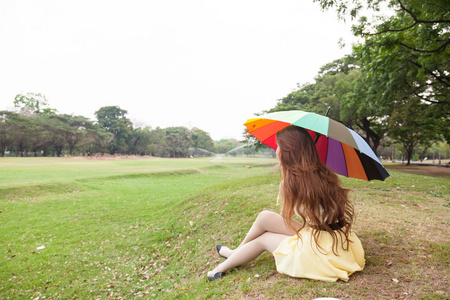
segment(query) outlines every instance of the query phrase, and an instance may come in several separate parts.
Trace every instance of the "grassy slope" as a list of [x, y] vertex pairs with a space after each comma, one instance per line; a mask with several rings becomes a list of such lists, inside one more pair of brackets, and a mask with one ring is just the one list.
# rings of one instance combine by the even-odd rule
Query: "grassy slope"
[[[32, 187], [7, 184], [0, 191], [0, 229], [2, 233], [0, 267], [0, 298], [16, 298], [45, 296], [49, 299], [57, 296], [87, 298], [134, 298], [140, 296], [172, 299], [176, 298], [280, 298], [293, 299], [331, 296], [343, 299], [444, 298], [449, 296], [448, 282], [449, 248], [449, 180], [395, 172], [386, 182], [365, 182], [343, 178], [344, 184], [354, 190], [353, 196], [358, 218], [354, 228], [365, 246], [367, 265], [364, 271], [353, 275], [349, 282], [327, 283], [287, 277], [276, 273], [272, 256], [266, 253], [253, 262], [230, 271], [224, 279], [216, 282], [206, 282], [205, 273], [221, 260], [213, 250], [216, 242], [236, 247], [260, 210], [267, 209], [278, 211], [275, 201], [279, 178], [272, 167], [243, 168], [245, 164], [209, 164], [199, 160], [198, 165], [183, 166], [184, 171], [175, 171], [172, 162], [162, 162], [160, 168], [166, 167], [173, 173], [125, 172], [115, 171], [114, 176], [98, 174], [72, 180], [59, 177], [61, 185], [49, 180]], [[122, 161], [122, 167], [130, 171], [133, 167]], [[138, 162], [130, 163], [137, 168], [143, 167]], [[45, 250], [35, 250], [40, 245], [45, 245]], [[40, 191], [37, 196], [32, 195], [35, 190]]]
[[[343, 178], [344, 184], [354, 190], [352, 194], [358, 219], [355, 225], [355, 230], [361, 239], [365, 248], [367, 265], [364, 271], [353, 275], [349, 282], [328, 283], [292, 278], [276, 273], [272, 256], [268, 254], [262, 256], [254, 262], [231, 271], [228, 276], [220, 281], [209, 283], [204, 280], [205, 272], [221, 260], [214, 251], [214, 244], [219, 243], [237, 246], [259, 211], [263, 209], [280, 210], [275, 206], [276, 188], [278, 181], [278, 175], [263, 176], [210, 189], [205, 195], [200, 195], [194, 199], [200, 205], [194, 206], [185, 201], [179, 210], [187, 211], [182, 220], [198, 218], [196, 230], [184, 234], [172, 244], [185, 249], [181, 257], [177, 256], [177, 251], [170, 251], [166, 257], [178, 257], [167, 267], [175, 272], [164, 282], [173, 282], [173, 286], [167, 285], [168, 300], [175, 295], [181, 298], [206, 298], [211, 297], [259, 299], [276, 298], [282, 297], [286, 299], [312, 299], [318, 297], [334, 297], [342, 299], [390, 299], [394, 298], [425, 299], [446, 299], [449, 295], [448, 281], [450, 257], [449, 232], [449, 190], [448, 180], [396, 172], [392, 172], [392, 178], [384, 182], [366, 182]], [[194, 280], [191, 275], [182, 280], [176, 273], [177, 261], [180, 266], [187, 266], [189, 274], [195, 274]], [[194, 249], [182, 245], [189, 241], [182, 237], [186, 234], [190, 235], [190, 240], [201, 240]]]

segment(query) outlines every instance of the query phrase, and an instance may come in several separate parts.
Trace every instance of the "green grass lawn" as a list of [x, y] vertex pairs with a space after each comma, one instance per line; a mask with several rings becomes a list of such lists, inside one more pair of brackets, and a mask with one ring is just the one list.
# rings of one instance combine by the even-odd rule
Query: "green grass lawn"
[[0, 299], [99, 299], [137, 298], [186, 299], [228, 298], [267, 299], [271, 298], [308, 299], [324, 296], [346, 299], [447, 299], [449, 295], [448, 281], [450, 258], [448, 241], [450, 220], [450, 187], [448, 179], [390, 171], [392, 176], [384, 182], [371, 182], [342, 178], [344, 185], [353, 189], [352, 197], [357, 214], [355, 229], [366, 251], [366, 266], [365, 271], [352, 275], [350, 282], [328, 283], [304, 279], [292, 278], [276, 273], [272, 256], [267, 252], [253, 262], [230, 271], [224, 279], [214, 282], [206, 281], [206, 272], [222, 260], [215, 253], [215, 244], [238, 245], [259, 211], [265, 209], [280, 211], [275, 204], [279, 181], [275, 159], [223, 159], [215, 163], [207, 159], [134, 159], [101, 161], [71, 158], [0, 158], [0, 252]]

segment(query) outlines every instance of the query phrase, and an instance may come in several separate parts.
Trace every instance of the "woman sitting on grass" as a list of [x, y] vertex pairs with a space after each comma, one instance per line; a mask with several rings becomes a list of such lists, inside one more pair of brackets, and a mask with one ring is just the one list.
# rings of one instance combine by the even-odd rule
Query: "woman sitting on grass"
[[[274, 255], [278, 272], [292, 276], [327, 281], [335, 281], [339, 279], [347, 281], [352, 273], [362, 270], [365, 264], [364, 253], [361, 243], [357, 236], [351, 231], [354, 217], [353, 207], [348, 198], [349, 190], [342, 188], [338, 176], [327, 169], [321, 162], [311, 136], [305, 129], [295, 126], [290, 126], [277, 133], [277, 157], [280, 163], [282, 175], [279, 194], [283, 206], [280, 214], [268, 211], [261, 212], [258, 216], [239, 247], [233, 250], [221, 245], [216, 246], [219, 255], [227, 259], [207, 274], [208, 280], [215, 280], [224, 276], [226, 271], [232, 268], [254, 260], [264, 251], [269, 251]], [[301, 222], [293, 219], [295, 215], [300, 217]]]

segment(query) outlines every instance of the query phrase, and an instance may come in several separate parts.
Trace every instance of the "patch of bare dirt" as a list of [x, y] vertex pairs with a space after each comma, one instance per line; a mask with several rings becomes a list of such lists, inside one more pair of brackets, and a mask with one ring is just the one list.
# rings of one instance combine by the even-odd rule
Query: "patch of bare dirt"
[[64, 155], [64, 158], [75, 159], [79, 159], [98, 160], [111, 160], [132, 159], [149, 159], [152, 157], [148, 156], [130, 155], [126, 155], [114, 154], [114, 155], [99, 153], [94, 153], [96, 154], [84, 155], [79, 155], [75, 156], [69, 155]]
[[394, 165], [384, 164], [387, 170], [388, 169], [405, 172], [408, 172], [422, 175], [427, 176], [443, 177], [449, 179], [450, 179], [450, 169], [449, 167], [439, 166], [413, 165]]

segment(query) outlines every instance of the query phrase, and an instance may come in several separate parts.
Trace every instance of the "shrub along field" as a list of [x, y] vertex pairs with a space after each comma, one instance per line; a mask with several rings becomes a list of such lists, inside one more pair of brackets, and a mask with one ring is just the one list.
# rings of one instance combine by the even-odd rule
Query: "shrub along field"
[[264, 209], [279, 211], [276, 201], [279, 179], [276, 161], [272, 159], [224, 159], [212, 162], [208, 159], [130, 159], [92, 160], [72, 158], [1, 158], [0, 163], [0, 285], [0, 299], [99, 299], [132, 299], [136, 298], [187, 299], [225, 298], [234, 299], [311, 299], [321, 297], [333, 297], [341, 299], [445, 299], [449, 298], [450, 232], [450, 182], [448, 178], [419, 175], [390, 170], [391, 177], [384, 182], [368, 182], [341, 177], [345, 186], [354, 190], [351, 194], [357, 215], [355, 231], [360, 238], [366, 251], [366, 269], [351, 276], [349, 282], [330, 283], [290, 277], [276, 273], [273, 257], [267, 252], [253, 262], [229, 271], [222, 280], [207, 282], [205, 273], [222, 260], [215, 252], [215, 244], [220, 243], [233, 247], [238, 245], [259, 212]]

